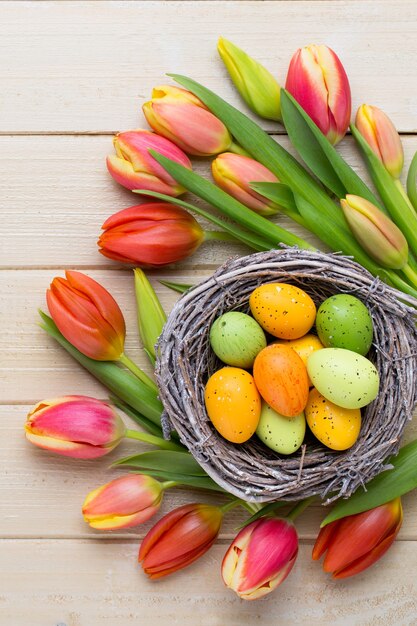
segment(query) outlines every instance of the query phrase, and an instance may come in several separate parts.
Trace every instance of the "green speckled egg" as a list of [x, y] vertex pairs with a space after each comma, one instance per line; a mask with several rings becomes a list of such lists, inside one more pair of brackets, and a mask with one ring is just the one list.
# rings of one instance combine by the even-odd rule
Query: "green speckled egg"
[[379, 374], [373, 363], [360, 354], [341, 348], [325, 348], [312, 353], [307, 362], [307, 368], [310, 379], [315, 387], [324, 397], [340, 407], [351, 409], [364, 407], [377, 397], [379, 388]]
[[322, 343], [326, 347], [344, 348], [353, 351], [362, 355], [366, 355], [371, 346], [373, 338], [373, 326], [372, 319], [366, 306], [357, 298], [351, 295], [345, 294], [337, 294], [326, 299], [320, 306], [317, 313], [316, 322], [317, 333]]
[[306, 428], [306, 420], [303, 412], [293, 417], [285, 417], [275, 411], [266, 403], [262, 402], [261, 414], [256, 433], [260, 440], [268, 447], [281, 454], [288, 455], [296, 452], [303, 442]]
[[266, 340], [265, 335], [260, 325], [251, 316], [238, 312], [228, 312], [219, 317], [213, 324], [210, 331], [210, 342], [213, 350], [218, 357], [225, 363], [229, 365], [246, 369], [252, 367], [255, 358], [260, 351], [266, 347]]

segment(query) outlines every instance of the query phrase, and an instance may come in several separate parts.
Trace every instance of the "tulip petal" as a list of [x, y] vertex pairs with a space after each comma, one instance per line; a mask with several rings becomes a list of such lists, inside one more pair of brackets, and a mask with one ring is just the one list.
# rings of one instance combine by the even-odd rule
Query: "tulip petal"
[[322, 556], [327, 549], [332, 540], [333, 537], [337, 530], [338, 523], [336, 522], [329, 524], [321, 529], [314, 545], [312, 553], [312, 560], [318, 560]]
[[129, 515], [116, 515], [90, 518], [90, 517], [86, 515], [84, 516], [85, 520], [89, 525], [91, 527], [98, 530], [114, 530], [133, 527], [141, 524], [147, 521], [158, 512], [160, 506], [150, 506], [145, 509]]
[[90, 518], [94, 517], [113, 516], [127, 516], [141, 511], [157, 504], [161, 500], [162, 494], [160, 483], [150, 477], [137, 474], [130, 474], [116, 479], [96, 489], [88, 494], [84, 502], [82, 509], [84, 515]]
[[65, 456], [82, 459], [94, 459], [105, 455], [112, 451], [113, 447], [103, 447], [57, 439], [43, 435], [37, 435], [25, 427], [26, 431], [26, 439], [38, 447], [60, 454], [61, 456]]
[[332, 577], [335, 579], [340, 579], [349, 577], [357, 574], [363, 571], [372, 565], [383, 556], [393, 543], [399, 531], [399, 527], [386, 537], [380, 544], [376, 546], [367, 554], [355, 561], [351, 562], [348, 566], [334, 572]]

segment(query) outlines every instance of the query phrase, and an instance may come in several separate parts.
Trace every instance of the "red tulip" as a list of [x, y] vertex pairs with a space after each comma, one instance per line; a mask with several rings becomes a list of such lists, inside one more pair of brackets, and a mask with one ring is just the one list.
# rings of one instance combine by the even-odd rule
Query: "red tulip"
[[179, 163], [188, 169], [192, 169], [191, 163], [182, 150], [169, 140], [150, 131], [140, 129], [119, 133], [113, 140], [116, 154], [107, 157], [107, 167], [109, 172], [118, 183], [131, 190], [138, 189], [144, 189], [176, 197], [185, 192], [184, 188], [177, 183], [149, 153], [150, 148], [166, 157]]
[[240, 531], [230, 546], [224, 557], [222, 565], [222, 576], [226, 586], [233, 590], [243, 599], [254, 600], [268, 594], [284, 581], [290, 572], [295, 562], [298, 552], [298, 537], [294, 526], [289, 520], [273, 518], [262, 518], [253, 522]]
[[129, 474], [111, 481], [90, 492], [85, 499], [82, 510], [85, 521], [93, 528], [101, 530], [111, 530], [136, 526], [150, 519], [159, 509], [162, 501], [163, 489], [162, 484], [152, 477], [138, 474]]
[[83, 459], [92, 459], [106, 455], [116, 447], [124, 436], [126, 430], [123, 422], [111, 406], [99, 400], [85, 396], [65, 396], [40, 402], [29, 412], [25, 428], [26, 436], [29, 441], [37, 446], [64, 456]]
[[213, 544], [219, 532], [223, 514], [219, 507], [206, 504], [188, 504], [175, 509], [163, 517], [146, 535], [141, 545], [139, 553], [139, 559], [146, 574], [152, 579], [160, 578], [186, 567], [205, 553]]
[[184, 89], [168, 85], [164, 85], [155, 88], [152, 93], [152, 99], [143, 105], [143, 112], [149, 124], [158, 134], [171, 140], [187, 153], [198, 156], [210, 156], [227, 150], [232, 145], [232, 138], [223, 123], [209, 111], [205, 105], [192, 93]]
[[323, 564], [324, 571], [332, 573], [333, 578], [345, 578], [358, 574], [372, 565], [384, 555], [394, 541], [402, 524], [403, 514], [400, 497], [385, 504], [370, 510], [334, 521], [322, 528], [313, 547], [312, 559], [317, 560], [327, 551]]
[[403, 167], [404, 159], [403, 149], [400, 137], [394, 125], [385, 113], [377, 107], [364, 104], [360, 106], [357, 112], [355, 121], [357, 128], [388, 171], [395, 178], [399, 178]]
[[95, 360], [118, 360], [123, 353], [125, 337], [125, 324], [123, 315], [118, 305], [109, 292], [98, 283], [84, 274], [76, 271], [66, 271], [66, 279], [55, 277], [46, 295], [49, 312], [62, 335], [83, 354]]
[[158, 267], [179, 261], [193, 254], [200, 245], [204, 239], [204, 233], [196, 220], [186, 211], [182, 208], [161, 202], [154, 202], [130, 207], [118, 212], [106, 220], [102, 227], [105, 231], [100, 237], [98, 243], [101, 254], [114, 260], [143, 267]]
[[324, 45], [311, 45], [298, 49], [291, 60], [286, 81], [286, 88], [303, 108], [329, 140], [333, 144], [337, 144], [344, 136], [349, 126], [351, 111], [351, 98], [349, 82], [345, 71], [338, 57], [331, 49]]

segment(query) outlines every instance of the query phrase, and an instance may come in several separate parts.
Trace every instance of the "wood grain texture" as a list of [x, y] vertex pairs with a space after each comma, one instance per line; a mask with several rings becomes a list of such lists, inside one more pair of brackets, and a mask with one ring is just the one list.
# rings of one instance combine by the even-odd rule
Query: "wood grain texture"
[[395, 121], [399, 129], [406, 132], [417, 130], [416, 110], [417, 85], [411, 73], [417, 58], [415, 7], [413, 0], [368, 1], [222, 2], [201, 1], [191, 2], [154, 1], [144, 2], [1, 2], [0, 19], [2, 24], [0, 92], [2, 96], [0, 130], [7, 132], [38, 131], [114, 131], [142, 124], [141, 104], [149, 98], [152, 87], [167, 81], [166, 72], [182, 73], [198, 79], [233, 102], [239, 101], [217, 55], [216, 44], [219, 35], [229, 38], [262, 62], [284, 84], [290, 57], [299, 46], [324, 42], [337, 51], [348, 73], [353, 93], [354, 109], [364, 101], [381, 106]]

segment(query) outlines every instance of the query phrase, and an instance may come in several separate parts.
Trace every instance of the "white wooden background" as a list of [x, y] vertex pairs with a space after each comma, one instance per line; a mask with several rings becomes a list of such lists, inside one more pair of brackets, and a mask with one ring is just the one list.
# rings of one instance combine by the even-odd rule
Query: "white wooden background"
[[[310, 1], [278, 2], [162, 2], [42, 2], [0, 2], [0, 118], [1, 292], [0, 487], [0, 626], [157, 626], [168, 623], [186, 626], [291, 625], [308, 624], [409, 626], [417, 623], [417, 503], [415, 493], [404, 498], [405, 520], [399, 539], [380, 563], [361, 575], [344, 582], [332, 582], [309, 557], [323, 511], [316, 506], [297, 522], [301, 544], [298, 562], [286, 583], [264, 600], [246, 604], [224, 588], [219, 575], [220, 561], [241, 517], [231, 514], [214, 549], [188, 570], [158, 583], [148, 582], [136, 562], [139, 541], [149, 526], [115, 534], [100, 534], [90, 530], [81, 517], [80, 506], [87, 491], [117, 475], [106, 468], [117, 455], [93, 463], [55, 457], [28, 445], [22, 429], [28, 408], [39, 399], [78, 392], [105, 398], [105, 391], [37, 328], [37, 307], [45, 307], [44, 292], [52, 278], [67, 268], [79, 268], [104, 284], [120, 302], [128, 323], [127, 350], [144, 365], [137, 338], [131, 273], [99, 255], [95, 244], [101, 224], [110, 213], [135, 203], [137, 198], [114, 183], [105, 171], [104, 158], [112, 149], [111, 134], [144, 125], [140, 107], [149, 96], [152, 86], [165, 81], [164, 72], [174, 71], [195, 77], [233, 102], [239, 101], [216, 54], [216, 39], [221, 33], [259, 58], [283, 83], [290, 55], [300, 46], [313, 42], [329, 44], [340, 56], [350, 77], [355, 108], [363, 101], [383, 107], [403, 134], [407, 164], [417, 148], [417, 46], [416, 5], [414, 0], [342, 1]], [[167, 311], [176, 297], [156, 282], [159, 277], [192, 283], [210, 274], [222, 260], [245, 249], [212, 242], [179, 267], [151, 275]], [[178, 490], [168, 493], [162, 510], [205, 496]], [[339, 147], [352, 165], [363, 168], [349, 138]], [[417, 436], [417, 427], [408, 427], [407, 439]], [[129, 442], [118, 453], [138, 449]], [[207, 165], [200, 161], [195, 167], [207, 172]], [[281, 130], [267, 123], [268, 130]]]

